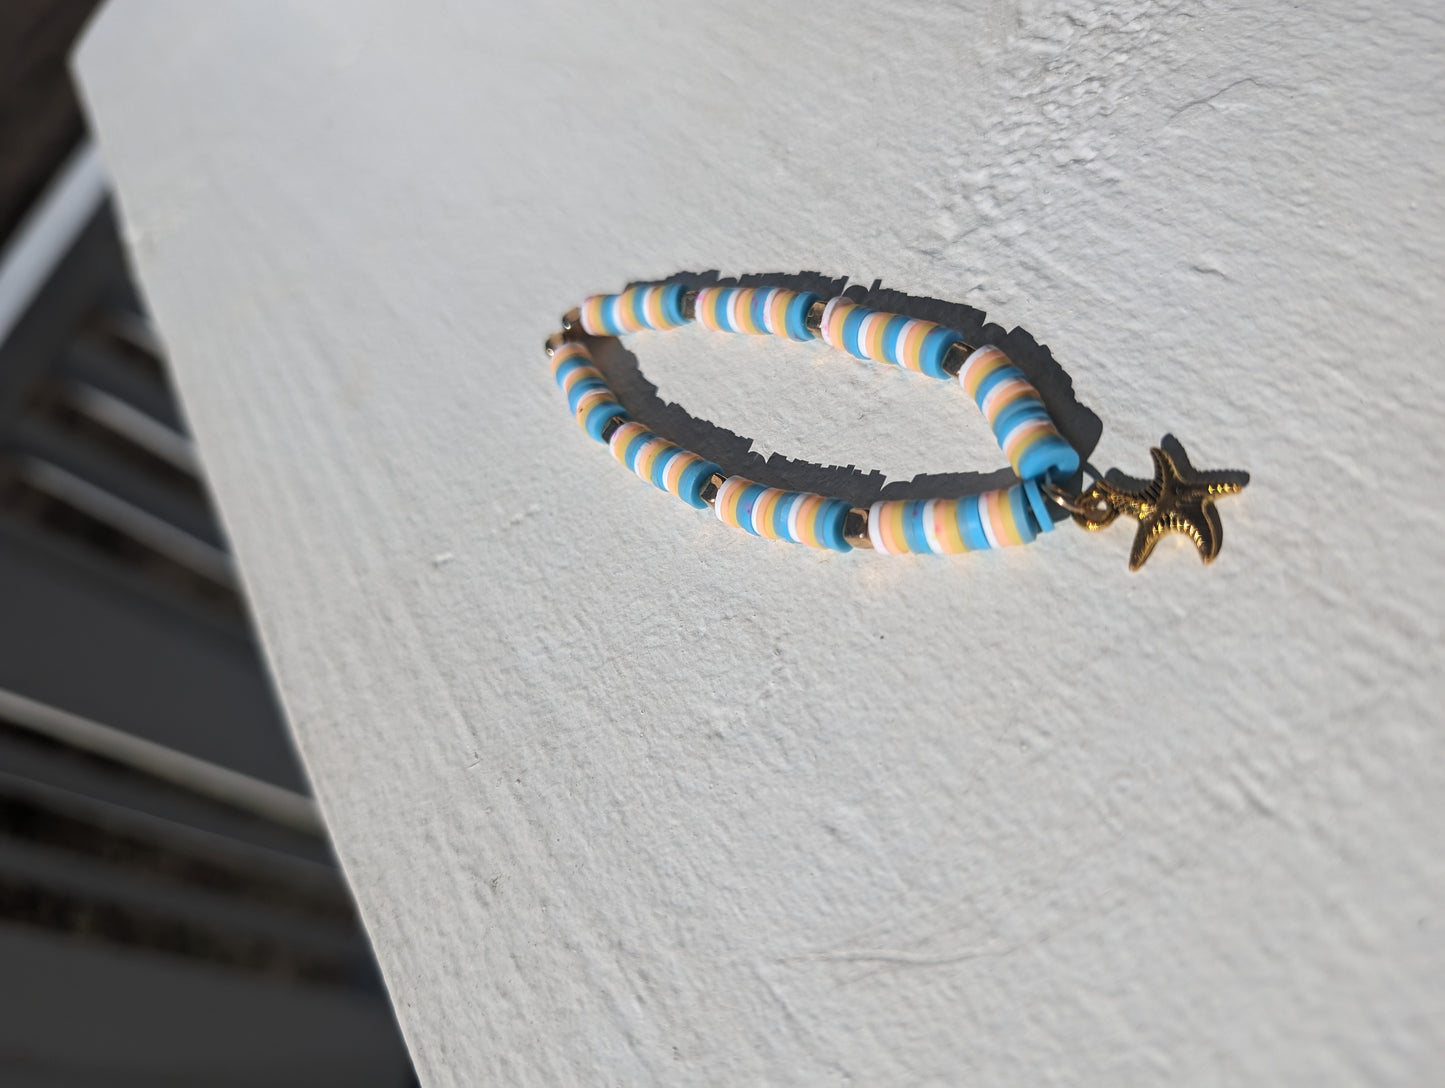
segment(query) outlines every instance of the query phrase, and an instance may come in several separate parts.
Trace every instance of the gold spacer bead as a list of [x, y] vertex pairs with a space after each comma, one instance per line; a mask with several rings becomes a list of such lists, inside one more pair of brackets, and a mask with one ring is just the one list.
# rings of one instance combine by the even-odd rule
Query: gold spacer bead
[[626, 415], [615, 415], [608, 418], [601, 427], [600, 433], [603, 443], [608, 443], [619, 428], [628, 421]]
[[949, 347], [941, 364], [941, 369], [951, 377], [957, 377], [968, 357], [977, 349], [972, 345], [962, 342], [956, 342]]
[[709, 507], [713, 507], [718, 493], [726, 478], [722, 473], [713, 473], [703, 485], [700, 491], [700, 496]]
[[852, 547], [864, 549], [874, 549], [868, 532], [869, 522], [869, 509], [865, 507], [852, 507], [844, 519], [844, 538]]
[[567, 342], [566, 334], [562, 332], [555, 332], [548, 337], [545, 342], [546, 355], [550, 358], [554, 355], [557, 349]]
[[682, 295], [680, 301], [680, 309], [684, 318], [690, 321], [695, 319], [696, 313], [696, 305], [698, 297], [698, 291], [695, 289], [688, 289]]
[[819, 300], [811, 304], [805, 316], [805, 327], [816, 335], [821, 335], [822, 319], [826, 304], [823, 300]]
[[584, 333], [581, 327], [580, 307], [574, 307], [563, 315], [561, 319], [562, 329], [568, 339], [579, 339]]

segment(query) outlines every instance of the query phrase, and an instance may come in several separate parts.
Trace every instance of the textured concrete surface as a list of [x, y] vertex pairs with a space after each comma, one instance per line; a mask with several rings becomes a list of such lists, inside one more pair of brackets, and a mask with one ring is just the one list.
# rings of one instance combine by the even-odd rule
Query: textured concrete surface
[[[1011, 6], [535, 5], [112, 5], [88, 37], [79, 66], [147, 288], [244, 571], [288, 711], [426, 1083], [1425, 1084], [1445, 1066], [1440, 602], [1445, 599], [1441, 400], [1445, 19], [1436, 4], [1078, 3], [1043, 0]], [[824, 555], [737, 535], [636, 482], [570, 424], [538, 348], [563, 308], [628, 280], [712, 269], [727, 273], [808, 270], [972, 306], [1046, 344], [1102, 430], [1092, 461], [1144, 473], [1147, 446], [1172, 431], [1201, 466], [1249, 469], [1250, 489], [1224, 504], [1225, 553], [1206, 569], [1177, 537], [1130, 576], [1127, 533], [1056, 532], [1033, 547], [948, 561]], [[686, 332], [633, 340], [639, 367], [664, 400], [792, 459], [878, 468], [891, 478], [1003, 468], [983, 422], [955, 391], [816, 351]]]

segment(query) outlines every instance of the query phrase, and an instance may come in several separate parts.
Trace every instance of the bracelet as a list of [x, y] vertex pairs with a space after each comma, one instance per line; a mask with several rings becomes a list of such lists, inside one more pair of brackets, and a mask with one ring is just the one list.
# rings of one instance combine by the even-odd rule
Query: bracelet
[[[1249, 477], [1240, 471], [1195, 473], [1182, 455], [1153, 447], [1154, 479], [1142, 484], [1115, 483], [1098, 476], [1081, 492], [1068, 487], [1083, 467], [1078, 453], [1059, 432], [1036, 389], [999, 347], [969, 345], [957, 331], [932, 322], [874, 310], [841, 295], [827, 300], [815, 294], [776, 287], [691, 287], [681, 284], [643, 284], [617, 294], [592, 296], [562, 318], [563, 328], [545, 341], [554, 378], [581, 428], [635, 474], [697, 509], [711, 508], [721, 522], [760, 537], [844, 552], [860, 547], [890, 554], [952, 554], [1028, 543], [1054, 527], [1054, 507], [1088, 530], [1101, 530], [1121, 515], [1139, 520], [1129, 567], [1139, 569], [1165, 533], [1181, 532], [1192, 540], [1206, 564], [1219, 554], [1223, 534], [1213, 500], [1241, 490]], [[818, 340], [858, 358], [894, 365], [942, 380], [956, 379], [982, 412], [1020, 481], [1008, 487], [957, 498], [879, 500], [866, 507], [822, 495], [767, 487], [740, 476], [729, 476], [717, 465], [633, 422], [594, 363], [586, 337], [617, 337], [643, 330], [671, 330], [693, 321], [713, 331], [773, 335], [800, 342]]]

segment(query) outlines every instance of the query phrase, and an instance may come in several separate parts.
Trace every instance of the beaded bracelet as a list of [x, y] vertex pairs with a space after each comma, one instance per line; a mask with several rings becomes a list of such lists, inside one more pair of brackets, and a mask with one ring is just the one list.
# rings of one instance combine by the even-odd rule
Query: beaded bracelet
[[[633, 473], [698, 509], [711, 508], [721, 522], [760, 537], [845, 552], [860, 547], [890, 554], [948, 554], [1024, 544], [1055, 527], [1052, 507], [1061, 508], [1088, 530], [1102, 529], [1122, 514], [1139, 520], [1129, 568], [1139, 569], [1163, 534], [1177, 530], [1192, 539], [1206, 564], [1218, 555], [1223, 537], [1214, 499], [1241, 490], [1248, 476], [1237, 472], [1196, 473], [1163, 448], [1150, 449], [1156, 474], [1148, 484], [1128, 485], [1097, 478], [1085, 491], [1070, 490], [1068, 482], [1080, 474], [1081, 458], [1056, 428], [1035, 388], [999, 347], [969, 345], [957, 331], [935, 323], [871, 309], [842, 295], [826, 300], [815, 294], [776, 287], [688, 287], [679, 283], [632, 286], [620, 294], [591, 296], [562, 319], [563, 329], [545, 341], [554, 377], [579, 425]], [[983, 413], [1020, 482], [1004, 488], [957, 498], [879, 500], [864, 508], [836, 498], [763, 486], [743, 477], [726, 475], [717, 465], [632, 421], [593, 362], [585, 337], [616, 337], [643, 330], [668, 330], [693, 322], [714, 331], [778, 336], [798, 342], [821, 341], [858, 358], [894, 365], [942, 380], [956, 379]]]

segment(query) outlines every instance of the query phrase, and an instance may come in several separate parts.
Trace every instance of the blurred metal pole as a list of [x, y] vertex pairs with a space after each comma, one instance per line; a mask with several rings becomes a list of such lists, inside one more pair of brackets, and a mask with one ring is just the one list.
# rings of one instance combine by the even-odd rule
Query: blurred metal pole
[[31, 211], [16, 229], [0, 257], [0, 344], [4, 341], [82, 229], [90, 220], [107, 193], [107, 181], [95, 144], [85, 139], [75, 150]]
[[16, 694], [0, 688], [0, 720], [58, 742], [132, 768], [192, 792], [306, 834], [325, 836], [325, 828], [314, 800], [300, 794]]

